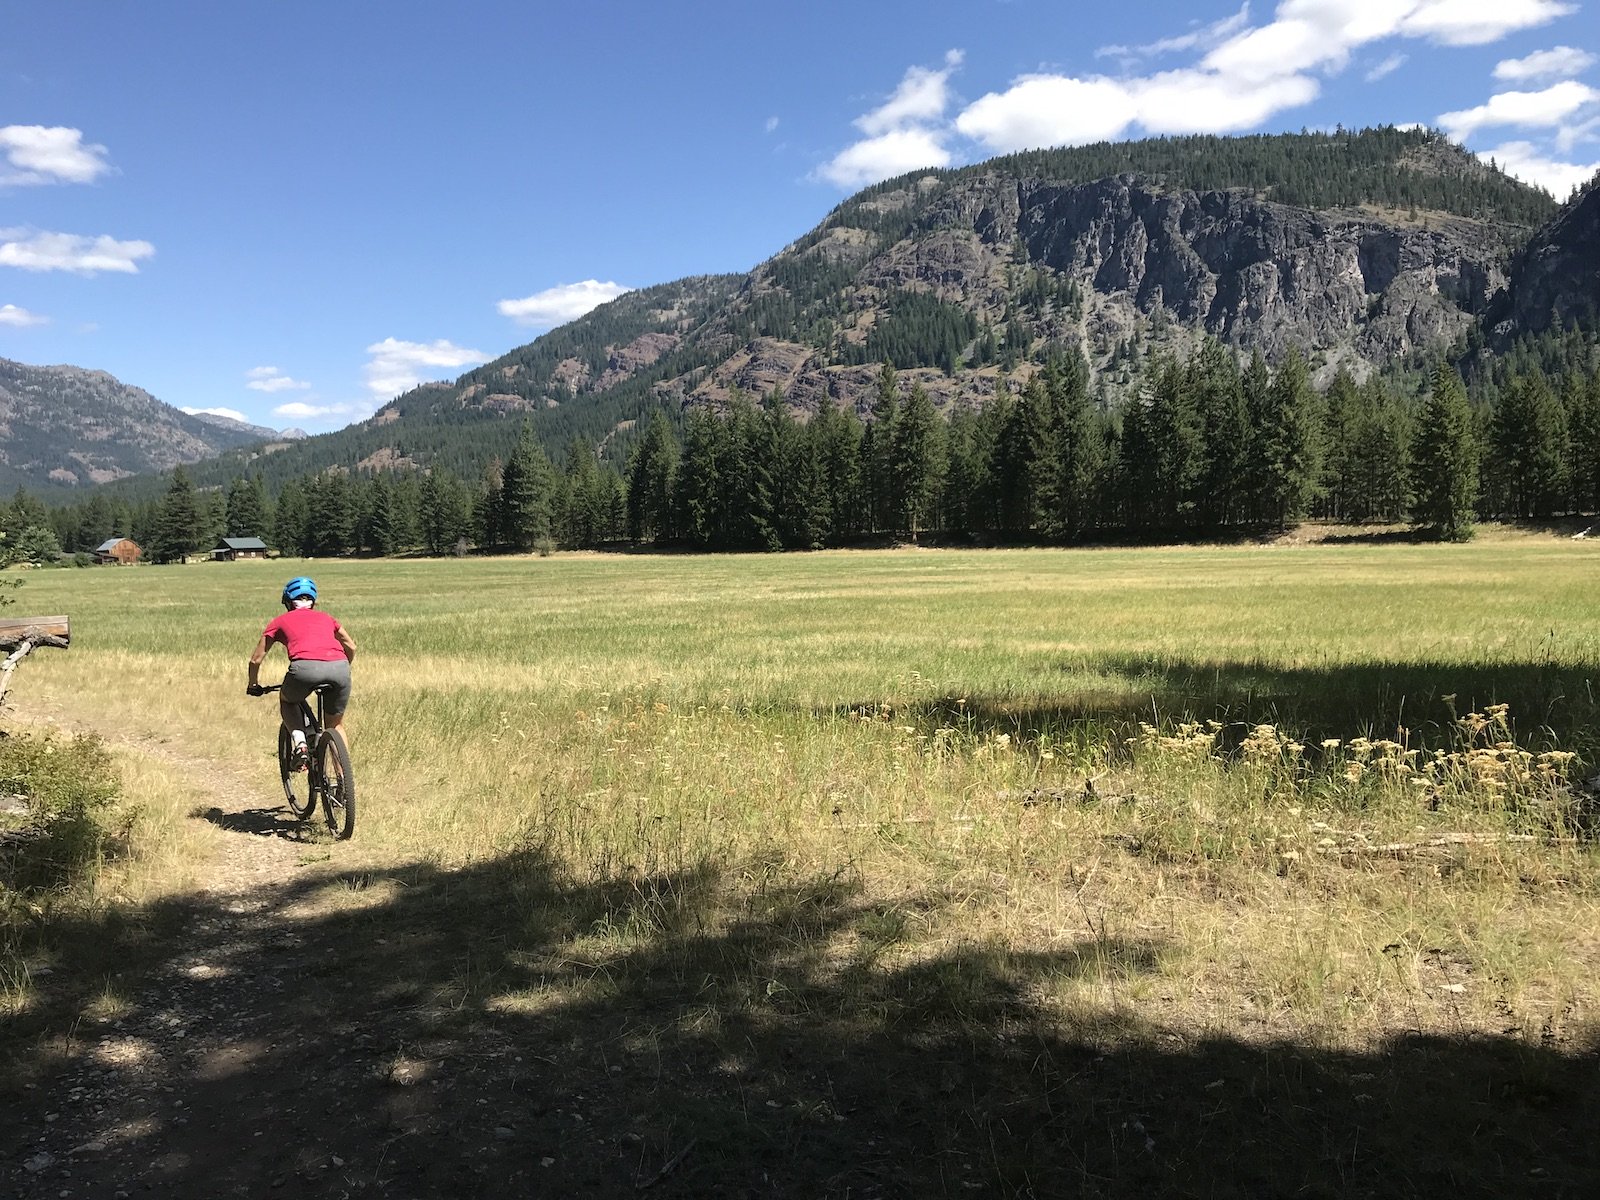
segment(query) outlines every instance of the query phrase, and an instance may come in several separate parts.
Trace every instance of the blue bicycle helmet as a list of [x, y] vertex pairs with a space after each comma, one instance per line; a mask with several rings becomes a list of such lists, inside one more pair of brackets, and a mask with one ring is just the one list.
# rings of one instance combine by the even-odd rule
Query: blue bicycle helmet
[[315, 602], [317, 596], [317, 589], [313, 580], [309, 577], [301, 576], [292, 579], [285, 585], [282, 594], [283, 601], [287, 604], [306, 596]]

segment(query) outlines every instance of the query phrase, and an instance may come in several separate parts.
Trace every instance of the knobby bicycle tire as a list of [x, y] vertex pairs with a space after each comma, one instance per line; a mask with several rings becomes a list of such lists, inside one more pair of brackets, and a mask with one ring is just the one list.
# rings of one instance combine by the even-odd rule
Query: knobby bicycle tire
[[[292, 754], [293, 744], [290, 731], [279, 725], [278, 756], [285, 798], [291, 813], [301, 821], [308, 819], [315, 810], [317, 797], [310, 769], [295, 771], [292, 765]], [[315, 737], [314, 728], [310, 736]]]
[[349, 754], [342, 736], [334, 731], [323, 731], [318, 744], [320, 787], [325, 820], [328, 828], [338, 840], [344, 840], [352, 837], [355, 827], [356, 811], [355, 800], [356, 792]]

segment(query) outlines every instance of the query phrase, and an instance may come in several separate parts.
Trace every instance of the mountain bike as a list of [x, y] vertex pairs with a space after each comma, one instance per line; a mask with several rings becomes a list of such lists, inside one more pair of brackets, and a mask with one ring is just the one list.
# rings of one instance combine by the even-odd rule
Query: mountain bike
[[[327, 829], [340, 841], [353, 836], [356, 815], [355, 784], [348, 749], [341, 733], [324, 728], [323, 719], [323, 690], [314, 690], [315, 707], [307, 700], [302, 702], [302, 722], [306, 733], [308, 760], [303, 770], [296, 770], [293, 761], [293, 742], [290, 731], [279, 724], [278, 758], [286, 802], [291, 812], [301, 821], [312, 819], [320, 803]], [[281, 684], [262, 686], [259, 694], [281, 691]]]

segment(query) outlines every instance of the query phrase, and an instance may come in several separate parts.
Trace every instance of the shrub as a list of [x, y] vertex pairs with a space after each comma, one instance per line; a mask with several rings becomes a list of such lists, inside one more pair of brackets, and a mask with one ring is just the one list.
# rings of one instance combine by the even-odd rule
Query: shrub
[[22, 801], [21, 821], [8, 833], [9, 853], [0, 862], [0, 884], [22, 891], [64, 889], [92, 877], [103, 859], [108, 838], [104, 823], [119, 787], [110, 755], [96, 736], [78, 736], [64, 740], [54, 735], [0, 734], [0, 798]]

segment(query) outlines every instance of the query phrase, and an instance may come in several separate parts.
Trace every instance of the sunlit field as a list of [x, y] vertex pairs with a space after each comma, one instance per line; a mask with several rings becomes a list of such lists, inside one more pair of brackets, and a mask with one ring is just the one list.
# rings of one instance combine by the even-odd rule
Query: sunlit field
[[[1600, 613], [1593, 601], [1597, 549], [1583, 542], [1503, 538], [1460, 547], [1329, 547], [1079, 551], [851, 552], [779, 557], [556, 557], [422, 562], [273, 562], [34, 573], [20, 596], [24, 608], [72, 616], [73, 649], [30, 659], [17, 682], [17, 704], [252, 768], [266, 805], [276, 797], [272, 703], [244, 696], [245, 658], [287, 575], [307, 570], [360, 644], [350, 727], [361, 792], [357, 840], [318, 852], [352, 868], [460, 868], [532, 852], [573, 886], [632, 879], [647, 903], [574, 934], [560, 953], [599, 961], [693, 913], [695, 923], [734, 922], [777, 890], [810, 885], [843, 894], [871, 920], [797, 927], [794, 954], [853, 980], [829, 1002], [884, 1017], [906, 1004], [872, 976], [965, 946], [1018, 964], [1062, 946], [1094, 948], [1088, 967], [1020, 971], [1039, 1011], [1071, 1024], [1111, 1011], [1138, 1022], [1362, 1040], [1397, 1028], [1566, 1030], [1593, 1008], [1597, 863], [1568, 784], [1594, 755]], [[984, 1005], [953, 978], [916, 1003], [959, 1019]], [[553, 997], [520, 988], [492, 998], [497, 1005], [547, 1005]], [[670, 880], [711, 880], [691, 899]]]

